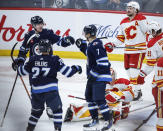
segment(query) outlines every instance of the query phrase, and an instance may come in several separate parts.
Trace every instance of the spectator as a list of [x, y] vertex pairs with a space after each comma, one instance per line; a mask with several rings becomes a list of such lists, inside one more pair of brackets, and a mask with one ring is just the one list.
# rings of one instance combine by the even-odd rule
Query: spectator
[[120, 0], [109, 0], [108, 7], [109, 10], [125, 10], [126, 6], [126, 2], [127, 3], [130, 1], [128, 0], [123, 0], [123, 2]]
[[108, 0], [92, 0], [93, 8], [95, 9], [106, 10], [107, 8]]
[[[142, 0], [143, 4], [143, 11], [146, 12], [156, 12], [154, 10], [156, 6], [161, 0]], [[161, 6], [161, 5], [160, 4], [160, 6]], [[162, 8], [161, 7], [161, 9], [162, 9]]]

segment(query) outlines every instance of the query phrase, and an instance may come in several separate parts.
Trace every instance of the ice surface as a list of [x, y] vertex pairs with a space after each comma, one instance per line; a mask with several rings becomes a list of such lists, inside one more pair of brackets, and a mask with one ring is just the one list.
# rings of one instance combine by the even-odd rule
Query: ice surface
[[[18, 78], [8, 111], [2, 129], [0, 126], [0, 131], [25, 131], [30, 113], [31, 108], [30, 101], [21, 82], [19, 78]], [[85, 68], [86, 66], [86, 60], [76, 59], [64, 59], [64, 61], [67, 65], [71, 65], [75, 64], [83, 66], [83, 72], [81, 75], [77, 74], [71, 78], [67, 78], [58, 73], [59, 83], [59, 90], [60, 94], [63, 104], [63, 114], [65, 114], [66, 110], [70, 103], [85, 103], [85, 101], [71, 98], [68, 97], [68, 95], [72, 95], [84, 98], [84, 94], [86, 82]], [[11, 67], [11, 61], [10, 57], [0, 57], [0, 122], [1, 122], [7, 103], [13, 84], [16, 74]], [[136, 112], [130, 113], [128, 118], [124, 120], [121, 120], [115, 125], [116, 131], [133, 131], [143, 120], [147, 118], [154, 108], [156, 106], [151, 106], [153, 107], [146, 108]], [[150, 104], [154, 102], [154, 100], [151, 91], [151, 84], [153, 73], [151, 73], [146, 79], [146, 83], [142, 86], [143, 96], [143, 101], [137, 102], [131, 107], [131, 110]], [[45, 111], [43, 115], [40, 119], [36, 127], [36, 131], [54, 131], [53, 124], [48, 118]], [[82, 121], [80, 122], [63, 123], [63, 131], [82, 131], [82, 125], [89, 121]], [[118, 79], [119, 77], [127, 78], [127, 75], [123, 67], [123, 62], [111, 61], [112, 66], [117, 72]], [[139, 131], [155, 131], [156, 117], [156, 113], [149, 121], [149, 122], [142, 127]], [[28, 81], [28, 77], [23, 77], [29, 91], [30, 89]]]

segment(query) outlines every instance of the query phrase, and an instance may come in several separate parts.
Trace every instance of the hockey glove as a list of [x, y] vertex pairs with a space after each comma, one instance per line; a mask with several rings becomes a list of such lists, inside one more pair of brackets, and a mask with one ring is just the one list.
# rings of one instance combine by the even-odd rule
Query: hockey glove
[[82, 44], [86, 44], [86, 41], [80, 38], [78, 39], [77, 39], [75, 43], [78, 48], [80, 48]]
[[113, 43], [109, 42], [110, 43], [106, 43], [104, 46], [107, 52], [111, 53], [113, 50], [115, 46]]
[[82, 69], [81, 66], [77, 65], [73, 65], [72, 68], [75, 68], [80, 75], [82, 73]]
[[16, 59], [15, 60], [12, 64], [12, 67], [14, 71], [16, 71], [18, 67], [19, 66], [24, 64], [25, 60], [24, 58], [19, 57]]
[[65, 42], [71, 44], [69, 45], [73, 45], [75, 43], [75, 39], [71, 36], [67, 36], [66, 38], [65, 36]]
[[137, 79], [137, 84], [144, 84], [146, 82], [144, 80], [147, 75], [146, 74], [146, 73], [141, 70]]

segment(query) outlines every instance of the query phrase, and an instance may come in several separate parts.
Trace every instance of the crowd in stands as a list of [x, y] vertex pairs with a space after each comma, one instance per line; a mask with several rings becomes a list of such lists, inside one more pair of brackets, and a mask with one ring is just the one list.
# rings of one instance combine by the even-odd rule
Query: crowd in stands
[[[103, 10], [113, 10], [124, 11], [126, 8], [126, 3], [130, 2], [128, 1], [134, 1], [132, 0], [13, 0], [0, 0], [0, 7], [21, 7], [40, 8], [63, 8], [80, 9], [84, 9]], [[163, 7], [162, 9], [163, 4], [163, 0], [133, 0], [136, 1], [140, 4], [141, 8], [141, 12], [162, 13], [163, 13]]]

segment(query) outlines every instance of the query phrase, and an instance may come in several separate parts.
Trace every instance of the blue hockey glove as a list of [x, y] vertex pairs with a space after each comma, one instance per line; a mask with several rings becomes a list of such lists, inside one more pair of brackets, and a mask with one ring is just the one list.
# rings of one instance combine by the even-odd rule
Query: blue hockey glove
[[80, 75], [82, 73], [82, 69], [81, 66], [77, 65], [73, 65], [72, 68], [75, 68]]
[[71, 36], [67, 36], [66, 38], [65, 36], [65, 42], [71, 44], [69, 45], [73, 45], [75, 43], [75, 39]]
[[18, 67], [19, 66], [24, 64], [25, 60], [25, 59], [17, 57], [19, 58], [15, 59], [15, 62], [12, 63], [12, 67], [14, 71], [16, 71]]
[[80, 48], [82, 44], [86, 44], [86, 41], [80, 38], [78, 39], [77, 39], [75, 43], [78, 48]]

